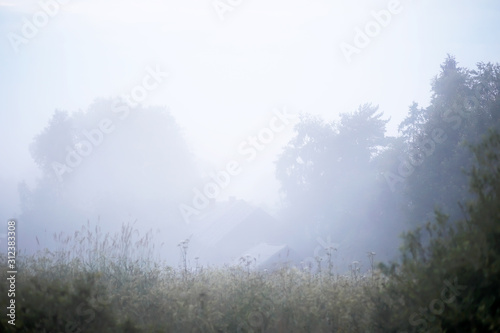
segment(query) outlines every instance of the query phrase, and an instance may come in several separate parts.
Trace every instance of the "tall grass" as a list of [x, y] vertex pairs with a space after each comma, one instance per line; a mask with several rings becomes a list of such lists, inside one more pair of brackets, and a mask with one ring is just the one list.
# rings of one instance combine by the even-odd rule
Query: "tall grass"
[[[313, 272], [286, 264], [269, 271], [251, 270], [251, 259], [244, 257], [240, 266], [189, 268], [185, 260], [190, 242], [179, 243], [182, 260], [179, 268], [169, 266], [153, 256], [152, 234], [139, 235], [132, 225], [123, 225], [120, 234], [103, 234], [99, 227], [92, 227], [88, 224], [71, 236], [57, 235], [60, 246], [56, 251], [44, 250], [30, 256], [21, 255], [18, 259], [18, 283], [16, 330], [2, 317], [1, 323], [5, 331], [28, 332], [38, 331], [43, 332], [219, 332], [372, 332], [370, 316], [374, 305], [373, 292], [381, 288], [382, 276], [372, 272], [369, 280], [355, 269], [350, 277], [332, 273], [333, 262], [328, 261], [329, 270]], [[6, 284], [0, 284], [1, 298], [7, 297]], [[3, 272], [1, 277], [4, 282], [6, 277]], [[3, 255], [2, 264], [7, 261]]]

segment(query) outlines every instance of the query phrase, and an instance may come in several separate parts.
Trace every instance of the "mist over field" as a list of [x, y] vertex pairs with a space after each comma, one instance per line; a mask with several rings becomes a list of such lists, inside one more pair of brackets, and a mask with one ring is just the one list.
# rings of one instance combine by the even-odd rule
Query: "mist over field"
[[[87, 319], [78, 302], [89, 303], [96, 314], [86, 327], [145, 330], [224, 332], [257, 329], [272, 332], [338, 331], [383, 332], [438, 327], [442, 330], [467, 326], [466, 331], [485, 332], [500, 327], [494, 313], [500, 298], [495, 284], [498, 279], [498, 197], [500, 110], [500, 5], [494, 1], [292, 1], [58, 0], [0, 0], [0, 222], [0, 243], [7, 267], [14, 250], [26, 296], [24, 305], [17, 301], [18, 327], [8, 313], [0, 321], [4, 327], [28, 332], [34, 328], [68, 329], [65, 322], [41, 320], [50, 314], [20, 311], [48, 301], [47, 285], [70, 282], [82, 271], [118, 283], [89, 285], [92, 293], [104, 288], [111, 297], [104, 302], [75, 298], [64, 304], [74, 325], [80, 329]], [[157, 293], [166, 295], [157, 308], [171, 315], [168, 326], [149, 310], [147, 316], [129, 309], [123, 298], [152, 302]], [[456, 287], [453, 302], [443, 296], [451, 282]], [[415, 315], [417, 306], [428, 307], [437, 321], [422, 313]], [[259, 300], [257, 290], [268, 290], [269, 300]], [[477, 319], [463, 315], [483, 308]], [[147, 271], [156, 276], [142, 286]], [[316, 297], [320, 305], [306, 303]], [[46, 287], [39, 295], [38, 283]], [[360, 301], [366, 308], [355, 308]], [[297, 305], [308, 304], [308, 311]]]

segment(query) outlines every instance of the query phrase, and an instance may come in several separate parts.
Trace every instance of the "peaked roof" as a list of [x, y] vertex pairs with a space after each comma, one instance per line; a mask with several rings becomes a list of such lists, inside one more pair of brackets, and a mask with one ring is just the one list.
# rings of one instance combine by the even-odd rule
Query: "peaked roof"
[[214, 203], [211, 207], [207, 209], [189, 224], [189, 232], [192, 236], [192, 240], [190, 253], [203, 263], [210, 264], [229, 264], [240, 258], [240, 254], [246, 250], [264, 242], [272, 242], [273, 236], [278, 226], [278, 221], [272, 216], [260, 208], [251, 205], [243, 200], [231, 199], [227, 201]]
[[270, 260], [281, 254], [284, 254], [285, 250], [289, 250], [288, 249], [287, 245], [272, 245], [265, 243], [260, 243], [248, 250], [236, 261], [233, 263], [236, 264], [240, 263], [240, 258], [244, 258], [246, 257], [250, 259], [255, 259], [257, 266], [268, 264]]
[[257, 209], [251, 206], [243, 200], [229, 200], [228, 202], [218, 203], [205, 213], [193, 221], [192, 226], [192, 232], [195, 238], [206, 246], [214, 246], [222, 240], [227, 235], [250, 216]]

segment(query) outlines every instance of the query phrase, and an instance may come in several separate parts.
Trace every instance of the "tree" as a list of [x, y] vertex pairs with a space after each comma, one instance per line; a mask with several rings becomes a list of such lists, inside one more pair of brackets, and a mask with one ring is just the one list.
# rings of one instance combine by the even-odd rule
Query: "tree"
[[462, 171], [470, 167], [472, 162], [472, 156], [469, 150], [464, 146], [464, 142], [478, 143], [481, 137], [490, 128], [500, 129], [500, 100], [499, 96], [500, 80], [500, 66], [480, 63], [477, 70], [473, 71], [460, 67], [452, 56], [448, 56], [441, 68], [441, 72], [434, 80], [432, 86], [433, 93], [431, 103], [427, 108], [421, 108], [416, 104], [411, 105], [409, 115], [401, 124], [399, 128], [405, 144], [399, 152], [409, 163], [409, 173], [404, 181], [404, 190], [407, 201], [407, 219], [415, 226], [432, 217], [436, 205], [453, 219], [458, 218], [461, 213], [457, 203], [466, 200], [469, 196], [467, 192], [467, 180]]
[[107, 100], [97, 100], [86, 112], [80, 111], [71, 114], [57, 110], [48, 125], [34, 140], [31, 149], [32, 156], [42, 171], [42, 176], [34, 190], [21, 184], [23, 212], [22, 218], [39, 234], [46, 228], [59, 231], [77, 229], [89, 219], [94, 220], [98, 218], [115, 228], [123, 223], [138, 220], [142, 228], [168, 228], [171, 235], [173, 225], [177, 231], [182, 228], [183, 223], [177, 205], [189, 201], [192, 187], [197, 178], [196, 168], [181, 131], [174, 119], [164, 108], [154, 107], [147, 108], [139, 107], [131, 108], [119, 101]]
[[383, 326], [385, 331], [395, 328], [412, 332], [434, 329], [449, 332], [495, 332], [500, 330], [500, 293], [498, 287], [500, 283], [500, 246], [498, 242], [500, 235], [500, 132], [491, 130], [481, 143], [470, 147], [474, 157], [473, 166], [469, 169], [471, 199], [462, 205], [464, 217], [451, 223], [448, 216], [436, 210], [435, 219], [425, 225], [405, 234], [400, 261], [380, 266], [389, 279], [387, 287], [379, 297], [374, 320]]
[[[349, 243], [353, 248], [348, 255], [359, 257], [360, 253], [364, 257], [377, 236], [384, 237], [382, 224], [389, 225], [389, 215], [396, 216], [396, 214], [381, 213], [389, 207], [380, 204], [377, 194], [379, 190], [386, 191], [385, 184], [379, 174], [377, 157], [390, 141], [385, 135], [385, 126], [388, 121], [383, 119], [377, 108], [369, 104], [365, 104], [352, 113], [341, 114], [339, 122], [326, 123], [318, 117], [304, 116], [296, 127], [296, 136], [291, 140], [278, 160], [276, 166], [276, 174], [288, 204], [287, 217], [291, 225], [306, 225], [305, 233], [310, 235], [310, 242], [315, 242], [317, 235], [332, 235], [335, 241]], [[371, 242], [359, 246], [358, 251], [354, 250], [354, 243]], [[303, 239], [304, 231], [299, 229], [294, 232]]]

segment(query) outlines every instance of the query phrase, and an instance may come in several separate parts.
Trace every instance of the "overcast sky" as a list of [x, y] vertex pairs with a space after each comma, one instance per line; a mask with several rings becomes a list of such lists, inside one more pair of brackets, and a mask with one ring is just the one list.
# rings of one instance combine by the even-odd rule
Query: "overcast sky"
[[[429, 100], [430, 83], [448, 53], [454, 55], [461, 66], [473, 68], [478, 61], [500, 62], [500, 4], [497, 0], [481, 1], [442, 0], [401, 1], [398, 8], [391, 1], [315, 0], [241, 0], [178, 0], [75, 0], [47, 9], [55, 14], [44, 23], [40, 5], [56, 1], [0, 0], [0, 198], [0, 217], [4, 220], [19, 213], [17, 205], [17, 183], [25, 179], [33, 187], [38, 174], [28, 149], [33, 137], [46, 126], [55, 109], [74, 111], [88, 108], [94, 99], [121, 96], [141, 83], [147, 68], [160, 68], [169, 73], [169, 77], [146, 97], [143, 104], [167, 106], [184, 131], [187, 140], [206, 168], [221, 168], [236, 155], [239, 144], [265, 127], [273, 116], [272, 109], [287, 107], [290, 111], [317, 114], [328, 120], [335, 120], [340, 112], [350, 112], [367, 101], [376, 104], [391, 120], [388, 129], [392, 135], [414, 100], [426, 107]], [[245, 165], [241, 175], [227, 193], [271, 206], [277, 199], [278, 186], [274, 180], [273, 162], [282, 145], [290, 139], [292, 128], [290, 124], [251, 164]], [[386, 26], [372, 33], [369, 44], [347, 59], [341, 48], [342, 42], [355, 46], [356, 29], [366, 29], [374, 20], [373, 13], [392, 7], [397, 9]], [[23, 37], [23, 26], [35, 19], [41, 27], [29, 38]], [[230, 11], [217, 11], [214, 2], [222, 9], [232, 3]]]

